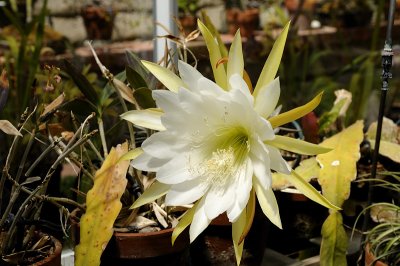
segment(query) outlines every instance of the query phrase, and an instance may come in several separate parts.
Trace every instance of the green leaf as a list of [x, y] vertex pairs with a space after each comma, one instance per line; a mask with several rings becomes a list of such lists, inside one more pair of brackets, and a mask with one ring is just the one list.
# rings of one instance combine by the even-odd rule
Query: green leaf
[[147, 128], [160, 131], [165, 130], [165, 128], [162, 124], [161, 121], [161, 117], [163, 113], [160, 109], [152, 108], [148, 108], [150, 109], [140, 110], [134, 110], [121, 114], [121, 118], [130, 122], [138, 126]]
[[318, 121], [319, 127], [318, 133], [321, 134], [323, 134], [337, 119], [339, 115], [339, 113], [341, 109], [344, 105], [346, 103], [346, 99], [343, 99], [338, 102], [338, 103], [334, 105], [330, 111], [328, 112], [323, 113]]
[[164, 184], [157, 181], [155, 181], [149, 188], [145, 190], [143, 194], [136, 200], [130, 208], [130, 209], [134, 209], [154, 201], [155, 200], [166, 194], [170, 188], [170, 185]]
[[97, 106], [99, 102], [99, 99], [97, 94], [95, 90], [90, 83], [83, 74], [80, 73], [69, 61], [65, 60], [64, 59], [65, 70], [69, 75], [82, 93], [83, 93], [86, 98], [92, 105]]
[[143, 65], [169, 90], [174, 92], [178, 92], [179, 87], [186, 87], [184, 83], [179, 77], [169, 70], [168, 69], [157, 64], [152, 62], [142, 60]]
[[150, 108], [154, 108], [156, 107], [156, 103], [153, 98], [152, 95], [152, 90], [146, 87], [141, 87], [143, 88], [137, 88], [133, 93], [133, 95], [137, 102], [140, 107], [144, 109]]
[[324, 153], [331, 151], [332, 149], [304, 141], [302, 140], [284, 136], [276, 135], [274, 139], [270, 140], [264, 141], [265, 144], [273, 146], [277, 148], [296, 153], [301, 154], [308, 155], [312, 155]]
[[339, 265], [343, 266], [347, 265], [346, 255], [347, 253], [348, 239], [347, 235], [343, 226], [343, 219], [341, 213], [337, 212], [331, 212], [327, 219], [325, 221], [322, 227], [322, 241], [320, 253], [320, 266], [335, 266]]
[[226, 90], [227, 88], [227, 77], [226, 72], [224, 67], [220, 66], [218, 66], [218, 62], [222, 59], [222, 56], [219, 47], [219, 45], [212, 34], [206, 26], [199, 20], [198, 21], [198, 26], [204, 38], [209, 54], [210, 61], [214, 76], [215, 82], [222, 88]]
[[126, 173], [129, 166], [129, 161], [120, 161], [120, 157], [128, 151], [128, 143], [124, 144], [112, 149], [100, 168], [96, 173], [93, 186], [87, 194], [86, 203], [87, 207], [86, 212], [82, 217], [80, 221], [80, 244], [75, 249], [75, 265], [79, 266], [94, 265], [92, 266], [100, 265], [100, 257], [113, 233], [113, 225], [122, 207], [120, 199], [126, 187], [127, 182]]
[[323, 93], [324, 92], [321, 92], [314, 98], [311, 101], [304, 105], [293, 109], [284, 113], [278, 115], [270, 118], [268, 120], [271, 124], [273, 128], [286, 124], [299, 118], [307, 114], [315, 109], [319, 104], [321, 100]]
[[256, 97], [259, 89], [265, 85], [267, 85], [274, 80], [278, 70], [282, 56], [287, 37], [290, 25], [290, 22], [288, 22], [275, 42], [271, 51], [263, 68], [259, 78], [255, 87], [253, 95]]
[[317, 155], [317, 160], [320, 164], [321, 168], [318, 179], [322, 189], [323, 195], [334, 204], [338, 206], [342, 206], [343, 202], [349, 197], [351, 181], [355, 180], [357, 173], [356, 163], [360, 157], [360, 151], [359, 146], [363, 139], [363, 121], [361, 120], [355, 123], [341, 132], [323, 141], [321, 145], [333, 148], [331, 152]]
[[172, 234], [172, 237], [171, 240], [173, 246], [177, 238], [191, 223], [193, 219], [197, 206], [200, 201], [199, 199], [194, 205], [193, 207], [187, 210], [178, 223], [174, 230]]
[[130, 85], [133, 89], [139, 89], [137, 88], [147, 87], [147, 84], [143, 77], [136, 71], [131, 67], [130, 66], [126, 66], [126, 76], [128, 81]]

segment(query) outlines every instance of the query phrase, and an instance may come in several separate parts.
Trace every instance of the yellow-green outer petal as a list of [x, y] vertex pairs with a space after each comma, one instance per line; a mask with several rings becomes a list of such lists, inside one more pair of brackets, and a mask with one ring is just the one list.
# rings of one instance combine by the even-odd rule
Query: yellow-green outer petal
[[220, 87], [226, 90], [227, 88], [227, 78], [225, 68], [222, 66], [217, 67], [218, 62], [222, 58], [217, 40], [216, 40], [206, 26], [199, 20], [198, 21], [198, 26], [203, 36], [206, 43], [207, 48], [209, 52], [210, 61], [214, 75], [215, 81]]
[[136, 200], [130, 208], [132, 209], [137, 208], [144, 205], [154, 201], [155, 200], [166, 194], [170, 188], [170, 185], [164, 184], [157, 181], [155, 181], [149, 188], [145, 190], [143, 194]]
[[274, 193], [271, 188], [265, 189], [261, 186], [257, 179], [253, 177], [253, 184], [257, 197], [259, 203], [263, 212], [271, 222], [277, 226], [278, 228], [282, 229], [282, 226], [280, 217], [279, 213], [279, 209]]
[[349, 197], [350, 191], [351, 181], [355, 179], [357, 174], [357, 169], [356, 164], [360, 157], [360, 151], [359, 146], [363, 139], [363, 121], [359, 120], [354, 124], [335, 135], [323, 141], [321, 144], [327, 147], [335, 148], [331, 152], [324, 154], [317, 155], [317, 160], [320, 164], [321, 168], [318, 179], [321, 186], [323, 195], [332, 203], [338, 206], [342, 206], [343, 202]]
[[127, 182], [126, 173], [129, 166], [129, 161], [120, 161], [120, 157], [127, 152], [128, 148], [127, 142], [123, 145], [113, 148], [103, 163], [101, 167], [96, 173], [94, 179], [94, 184], [87, 194], [86, 203], [87, 207], [86, 212], [82, 217], [80, 223], [80, 244], [75, 249], [75, 265], [79, 266], [94, 265], [92, 266], [100, 265], [100, 257], [113, 233], [113, 225], [121, 209], [122, 205], [120, 199], [126, 187]]
[[347, 265], [346, 256], [347, 253], [348, 239], [347, 235], [343, 226], [343, 220], [342, 216], [340, 212], [332, 212], [325, 221], [322, 227], [322, 239], [320, 255], [320, 266], [328, 266]]
[[229, 81], [230, 77], [235, 74], [239, 74], [242, 78], [243, 76], [244, 64], [241, 39], [240, 33], [239, 29], [236, 33], [229, 52], [229, 57], [227, 65], [227, 74], [228, 88], [231, 89], [231, 85]]
[[127, 161], [132, 160], [136, 158], [141, 154], [143, 153], [143, 150], [140, 148], [137, 148], [133, 149], [124, 154], [119, 160], [120, 161], [129, 160]]
[[290, 25], [289, 21], [285, 26], [278, 38], [276, 40], [271, 51], [263, 68], [259, 78], [255, 87], [253, 95], [256, 97], [259, 89], [263, 86], [269, 84], [273, 80], [274, 80], [278, 70], [282, 56], [289, 29]]
[[[319, 174], [320, 168], [316, 159], [316, 157], [311, 157], [311, 158], [301, 161], [299, 166], [295, 169], [296, 173], [307, 182], [308, 182], [313, 178], [317, 178]], [[290, 180], [295, 177], [289, 177], [292, 175], [286, 175], [282, 173], [277, 172], [272, 174], [272, 188], [275, 190], [279, 190], [284, 189], [290, 186], [291, 185]]]
[[324, 92], [321, 92], [314, 98], [311, 101], [304, 105], [291, 110], [274, 117], [269, 118], [268, 120], [271, 124], [273, 128], [280, 126], [295, 120], [307, 114], [316, 108], [319, 104], [321, 100], [323, 93]]
[[332, 148], [322, 147], [324, 146], [313, 144], [308, 142], [293, 138], [284, 136], [276, 135], [274, 139], [272, 140], [264, 141], [265, 144], [273, 146], [277, 148], [296, 153], [301, 154], [308, 155], [312, 155], [324, 153], [328, 152], [332, 150]]
[[239, 244], [240, 239], [244, 231], [246, 224], [246, 208], [245, 208], [239, 217], [238, 220], [232, 223], [232, 240], [233, 240], [236, 262], [238, 266], [240, 265], [241, 258], [243, 253], [244, 241], [243, 241]]
[[143, 60], [141, 61], [143, 65], [169, 90], [174, 92], [178, 92], [179, 87], [186, 87], [183, 81], [176, 75], [168, 69], [159, 65], [155, 63]]
[[161, 120], [161, 116], [164, 114], [161, 109], [153, 108], [148, 108], [150, 109], [138, 110], [132, 110], [125, 113], [121, 114], [121, 118], [130, 122], [136, 125], [154, 130], [162, 131], [166, 129], [165, 128], [162, 124]]
[[250, 193], [250, 195], [248, 203], [246, 207], [246, 224], [243, 232], [239, 240], [239, 244], [241, 244], [242, 243], [249, 232], [251, 228], [254, 219], [256, 203], [256, 198], [254, 189], [252, 189]]
[[327, 199], [323, 196], [311, 185], [307, 182], [300, 176], [294, 171], [291, 172], [293, 173], [289, 176], [286, 177], [290, 178], [289, 182], [294, 186], [301, 192], [310, 199], [316, 202], [321, 205], [333, 210], [340, 210], [340, 208], [334, 205]]
[[193, 219], [197, 206], [200, 201], [199, 199], [194, 205], [193, 207], [188, 210], [187, 210], [178, 223], [173, 232], [172, 235], [171, 240], [173, 246], [174, 244], [174, 243], [179, 235], [190, 225]]
[[208, 15], [207, 15], [205, 11], [203, 12], [202, 10], [201, 14], [203, 18], [205, 26], [209, 29], [210, 33], [217, 39], [219, 46], [219, 48], [221, 55], [223, 58], [228, 57], [228, 51], [225, 45], [222, 40], [220, 35], [217, 29], [216, 29]]

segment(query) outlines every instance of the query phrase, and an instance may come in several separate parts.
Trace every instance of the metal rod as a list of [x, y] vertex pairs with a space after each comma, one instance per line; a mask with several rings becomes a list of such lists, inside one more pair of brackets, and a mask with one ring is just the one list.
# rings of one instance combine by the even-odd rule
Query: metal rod
[[[390, 5], [387, 26], [387, 33], [384, 48], [382, 52], [382, 83], [380, 101], [378, 119], [376, 136], [375, 140], [375, 144], [372, 161], [371, 179], [376, 179], [377, 165], [380, 145], [381, 135], [385, 105], [387, 92], [389, 88], [389, 79], [392, 78], [391, 70], [393, 53], [392, 46], [392, 30], [394, 19], [395, 4], [395, 0], [391, 0]], [[374, 190], [374, 186], [370, 184], [368, 194], [368, 205], [371, 205], [373, 198]], [[367, 211], [364, 221], [362, 230], [366, 232], [369, 222], [369, 211]]]

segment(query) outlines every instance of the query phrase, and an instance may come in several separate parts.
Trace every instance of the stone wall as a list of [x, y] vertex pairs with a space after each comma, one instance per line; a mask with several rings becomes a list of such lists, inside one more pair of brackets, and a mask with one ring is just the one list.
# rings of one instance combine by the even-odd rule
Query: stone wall
[[[111, 6], [117, 11], [112, 38], [113, 40], [142, 39], [149, 39], [153, 38], [153, 30], [154, 24], [152, 15], [153, 7], [153, 0], [103, 0], [102, 2]], [[89, 0], [84, 1], [72, 0], [48, 0], [48, 8], [50, 12], [49, 22], [55, 30], [63, 34], [73, 43], [81, 42], [86, 38], [86, 34], [82, 19], [80, 15], [80, 10], [83, 5], [92, 2]], [[222, 0], [216, 0], [217, 6], [206, 10], [212, 18], [218, 29], [223, 28], [223, 15], [224, 9]], [[35, 6], [35, 12], [39, 10], [44, 0], [37, 0]]]

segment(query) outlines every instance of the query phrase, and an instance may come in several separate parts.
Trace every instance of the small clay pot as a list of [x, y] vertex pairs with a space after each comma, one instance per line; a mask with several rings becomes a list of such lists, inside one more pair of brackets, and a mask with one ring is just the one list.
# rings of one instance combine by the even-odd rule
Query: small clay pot
[[241, 11], [239, 8], [231, 8], [226, 10], [226, 16], [227, 30], [229, 34], [234, 35], [239, 28], [238, 17]]
[[51, 236], [50, 237], [51, 239], [54, 244], [54, 249], [52, 254], [51, 254], [43, 260], [32, 265], [34, 266], [61, 266], [61, 257], [62, 245], [60, 241], [55, 238]]
[[179, 20], [183, 28], [183, 30], [185, 34], [185, 36], [189, 35], [191, 32], [197, 29], [197, 19], [195, 16], [187, 15], [183, 15], [179, 17]]
[[371, 252], [369, 244], [368, 243], [365, 247], [365, 266], [388, 266], [387, 264], [381, 261], [375, 261], [376, 259], [375, 255]]
[[241, 36], [248, 38], [253, 37], [254, 35], [254, 31], [258, 28], [259, 24], [259, 9], [257, 8], [250, 8], [240, 12], [238, 18], [238, 22], [240, 29]]
[[81, 13], [84, 23], [87, 34], [87, 38], [90, 40], [111, 40], [114, 24], [115, 14], [114, 10], [110, 7], [109, 8], [101, 6], [93, 5], [87, 5], [81, 9]]

